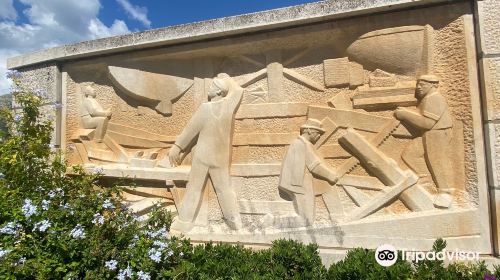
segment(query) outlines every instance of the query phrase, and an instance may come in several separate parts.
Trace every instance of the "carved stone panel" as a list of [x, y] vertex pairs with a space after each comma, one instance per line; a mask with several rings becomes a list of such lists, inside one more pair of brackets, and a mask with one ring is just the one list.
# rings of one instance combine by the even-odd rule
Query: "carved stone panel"
[[480, 124], [480, 117], [473, 108], [475, 62], [471, 64], [467, 54], [475, 51], [468, 32], [470, 7], [463, 3], [445, 5], [320, 23], [221, 39], [153, 49], [65, 63], [67, 107], [66, 127], [67, 157], [72, 164], [80, 164], [89, 170], [101, 167], [104, 176], [114, 180], [124, 177], [135, 179], [140, 188], [126, 191], [126, 197], [137, 212], [146, 215], [152, 204], [157, 201], [178, 214], [171, 229], [196, 241], [211, 240], [265, 245], [281, 237], [317, 243], [324, 248], [376, 247], [382, 243], [390, 243], [398, 248], [428, 249], [435, 238], [444, 237], [451, 247], [490, 253], [486, 195], [480, 183], [484, 175], [478, 166], [481, 137], [474, 131]]

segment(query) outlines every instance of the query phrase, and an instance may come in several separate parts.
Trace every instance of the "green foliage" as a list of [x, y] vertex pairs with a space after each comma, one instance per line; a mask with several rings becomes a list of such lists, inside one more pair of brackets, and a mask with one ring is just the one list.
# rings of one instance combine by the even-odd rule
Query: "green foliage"
[[170, 214], [159, 208], [154, 209], [148, 222], [141, 222], [122, 202], [119, 188], [115, 187], [104, 188], [96, 184], [99, 174], [86, 174], [79, 168], [72, 169], [73, 177], [66, 176], [66, 166], [59, 155], [53, 153], [49, 144], [51, 135], [51, 121], [42, 119], [39, 108], [44, 101], [44, 97], [22, 89], [19, 81], [14, 81], [18, 88], [13, 97], [22, 109], [14, 114], [5, 110], [2, 115], [9, 128], [8, 137], [3, 140], [0, 147], [0, 218], [0, 274], [3, 279], [108, 279], [127, 274], [139, 279], [155, 278], [158, 274], [170, 269], [179, 263], [184, 251], [190, 251], [191, 246], [187, 241], [167, 236], [171, 220]]
[[[370, 250], [359, 248], [349, 251], [345, 259], [337, 263], [331, 265], [328, 272], [328, 279], [393, 279], [440, 280], [482, 280], [486, 274], [492, 274], [487, 268], [484, 262], [474, 263], [466, 263], [458, 262], [452, 263], [446, 266], [444, 262], [440, 260], [428, 260], [408, 262], [402, 260], [402, 253], [398, 251], [398, 259], [395, 264], [389, 267], [385, 267], [381, 266], [376, 263], [374, 250]], [[442, 239], [437, 239], [433, 245], [432, 252], [442, 252], [446, 247], [446, 242]], [[495, 272], [498, 274], [498, 267]]]
[[218, 244], [215, 245], [211, 243], [200, 245], [195, 247], [192, 255], [184, 260], [175, 272], [176, 279], [197, 279], [201, 280], [210, 279], [317, 279], [325, 279], [327, 272], [320, 259], [317, 245], [313, 244], [305, 245], [299, 242], [291, 240], [278, 240], [273, 242], [272, 248], [257, 251], [253, 251], [240, 245]]
[[[4, 95], [0, 95], [0, 110], [4, 109], [9, 110], [11, 109], [12, 94], [6, 94]], [[0, 136], [3, 135], [5, 135], [8, 131], [7, 123], [2, 119], [0, 119]]]
[[361, 248], [355, 248], [357, 249], [350, 250], [344, 260], [338, 262], [331, 265], [328, 271], [328, 279], [365, 279], [369, 280], [388, 279], [411, 279], [413, 272], [411, 264], [402, 260], [400, 252], [398, 255], [398, 259], [394, 265], [388, 267], [384, 267], [378, 264], [375, 259], [375, 251]]

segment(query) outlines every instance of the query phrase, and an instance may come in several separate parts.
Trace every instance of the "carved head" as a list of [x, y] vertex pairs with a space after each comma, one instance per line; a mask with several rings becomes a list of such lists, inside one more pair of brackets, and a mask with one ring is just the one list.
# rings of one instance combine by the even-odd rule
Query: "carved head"
[[300, 131], [301, 135], [312, 143], [314, 144], [318, 141], [321, 136], [325, 131], [322, 127], [322, 122], [316, 119], [308, 119], [305, 124], [301, 126]]
[[214, 78], [211, 86], [209, 90], [208, 95], [209, 99], [212, 99], [219, 96], [224, 97], [226, 96], [229, 90], [230, 84], [229, 75], [225, 73], [219, 73], [216, 78]]
[[417, 84], [416, 93], [415, 95], [417, 99], [421, 99], [426, 96], [426, 95], [432, 91], [437, 89], [439, 85], [439, 79], [437, 76], [433, 75], [423, 75], [419, 77]]
[[89, 85], [85, 85], [87, 86], [82, 87], [82, 91], [84, 95], [84, 96], [88, 97], [87, 96], [95, 97], [96, 95], [95, 91], [93, 87]]

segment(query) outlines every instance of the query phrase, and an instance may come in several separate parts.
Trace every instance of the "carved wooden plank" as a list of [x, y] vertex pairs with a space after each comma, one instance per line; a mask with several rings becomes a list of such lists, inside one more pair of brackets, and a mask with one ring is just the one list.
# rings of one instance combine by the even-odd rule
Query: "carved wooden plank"
[[360, 190], [354, 187], [346, 185], [342, 186], [346, 192], [356, 205], [360, 207], [369, 203], [371, 199], [371, 197]]
[[396, 165], [395, 161], [388, 157], [375, 146], [362, 136], [354, 131], [353, 129], [348, 129], [348, 132], [339, 139], [339, 142], [345, 145], [350, 152], [363, 163], [366, 168], [374, 174], [385, 184], [391, 186], [398, 184], [405, 178], [405, 173]]
[[288, 77], [289, 79], [298, 83], [306, 86], [317, 91], [325, 91], [324, 87], [320, 84], [309, 78], [295, 71], [290, 69], [284, 68], [283, 71], [284, 75]]
[[349, 96], [344, 92], [339, 92], [341, 93], [338, 93], [331, 99], [327, 102], [328, 105], [336, 109], [347, 110], [351, 110], [353, 109], [353, 105], [351, 100]]
[[283, 79], [284, 81], [283, 72], [283, 66], [281, 63], [281, 50], [274, 50], [266, 53], [267, 73], [268, 88], [269, 96], [269, 100], [274, 102], [283, 100]]
[[81, 159], [83, 164], [91, 163], [90, 162], [87, 153], [86, 149], [82, 143], [75, 143], [76, 148], [79, 155]]
[[367, 113], [353, 111], [351, 110], [345, 110], [335, 109], [330, 107], [316, 106], [309, 106], [308, 113], [308, 117], [317, 119], [321, 120], [327, 117], [335, 121], [336, 125], [343, 128], [351, 127], [355, 129], [372, 132], [379, 132], [384, 126], [387, 122], [393, 120], [392, 118], [382, 117]]
[[106, 134], [104, 137], [103, 141], [115, 154], [118, 162], [128, 162], [128, 155], [124, 149], [119, 145], [111, 138]]
[[248, 75], [243, 78], [238, 80], [238, 84], [243, 87], [245, 87], [256, 82], [257, 81], [265, 77], [267, 73], [267, 68], [265, 68], [253, 73]]
[[[118, 177], [116, 178], [126, 177], [140, 179], [159, 181], [163, 181], [167, 180], [172, 181], [187, 181], [191, 167], [189, 166], [178, 166], [174, 168], [151, 168], [131, 167], [127, 165], [119, 164], [114, 164], [116, 165], [103, 166], [103, 175], [109, 177]], [[272, 163], [268, 164], [235, 164], [231, 165], [231, 175], [235, 177], [252, 177], [275, 176], [279, 176], [281, 171], [281, 163], [277, 163], [275, 164]], [[87, 169], [91, 171], [92, 167]]]
[[332, 135], [337, 131], [338, 127], [330, 118], [326, 118], [322, 120], [322, 126], [325, 131], [325, 132], [315, 144], [315, 148], [317, 149], [323, 145], [331, 136]]
[[386, 191], [379, 194], [374, 198], [360, 208], [356, 210], [349, 216], [349, 220], [355, 220], [363, 218], [375, 212], [398, 197], [401, 193], [416, 183], [418, 177], [412, 174], [395, 186], [390, 188]]
[[394, 87], [392, 88], [377, 88], [363, 89], [359, 89], [358, 94], [356, 94], [353, 98], [353, 99], [357, 98], [378, 97], [386, 97], [402, 95], [414, 95], [415, 93], [415, 87]]
[[406, 207], [413, 211], [422, 211], [431, 210], [435, 209], [433, 202], [433, 198], [421, 185], [417, 184], [405, 190], [400, 196], [400, 200], [404, 203]]
[[287, 117], [306, 116], [308, 109], [308, 103], [266, 103], [264, 104], [242, 104], [239, 109], [235, 117], [237, 119], [247, 119], [266, 118], [283, 117]]
[[133, 136], [117, 132], [108, 130], [106, 134], [114, 140], [114, 141], [120, 145], [125, 146], [145, 148], [164, 148], [172, 146], [162, 142], [156, 141], [149, 138], [145, 138], [141, 137]]
[[[385, 125], [381, 130], [380, 132], [370, 138], [369, 142], [375, 146], [379, 146], [390, 134], [393, 131], [400, 125], [399, 121], [393, 119], [389, 122], [385, 124]], [[347, 160], [341, 165], [337, 168], [337, 171], [340, 177], [345, 174], [351, 171], [359, 162], [357, 158], [353, 157], [352, 157]]]
[[169, 136], [153, 133], [140, 129], [120, 124], [109, 122], [107, 130], [129, 135], [131, 136], [135, 136], [143, 138], [145, 138], [162, 142], [166, 142], [171, 143], [175, 142], [175, 136]]
[[336, 183], [339, 185], [356, 187], [357, 188], [372, 190], [381, 190], [385, 188], [385, 185], [378, 180], [377, 178], [373, 177], [365, 176], [349, 175], [345, 175]]
[[353, 108], [358, 109], [385, 108], [388, 108], [406, 106], [414, 106], [417, 104], [417, 100], [415, 99], [414, 94], [406, 94], [404, 95], [382, 96], [381, 97], [363, 96], [364, 97], [359, 96], [353, 98]]

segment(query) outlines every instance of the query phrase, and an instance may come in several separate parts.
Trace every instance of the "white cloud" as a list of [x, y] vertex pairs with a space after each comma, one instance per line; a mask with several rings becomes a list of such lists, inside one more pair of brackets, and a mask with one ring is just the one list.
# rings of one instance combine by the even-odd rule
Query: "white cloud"
[[114, 21], [111, 27], [108, 27], [103, 24], [100, 20], [96, 18], [91, 20], [88, 29], [89, 29], [91, 38], [93, 39], [112, 36], [116, 34], [122, 34], [130, 32], [128, 29], [127, 25], [123, 21], [119, 20], [114, 20]]
[[[87, 40], [124, 34], [130, 32], [125, 22], [116, 19], [111, 26], [107, 26], [97, 18], [101, 5], [100, 0], [19, 0], [28, 7], [23, 12], [26, 16], [29, 23], [22, 24], [18, 24], [6, 17], [0, 18], [0, 94], [6, 94], [10, 85], [9, 81], [5, 78], [6, 68], [6, 58], [20, 54], [34, 51], [59, 45]], [[12, 1], [0, 0], [2, 8], [0, 14], [6, 13], [2, 10], [5, 2], [10, 5]], [[12, 19], [12, 12], [10, 16]]]
[[[0, 72], [2, 76], [0, 78], [0, 95], [8, 93], [11, 86], [11, 81], [5, 78], [6, 72], [7, 71], [5, 63], [0, 63]], [[0, 49], [0, 62], [5, 62], [9, 56], [10, 57], [11, 57], [19, 54], [20, 53], [14, 50], [10, 50]]]
[[0, 0], [0, 19], [2, 19], [15, 20], [17, 17], [17, 13], [15, 9], [13, 4], [13, 0]]
[[116, 0], [122, 7], [131, 18], [136, 20], [140, 22], [146, 27], [150, 28], [151, 24], [151, 21], [149, 20], [147, 15], [148, 11], [146, 7], [144, 7], [133, 5], [127, 0]]

